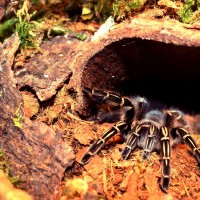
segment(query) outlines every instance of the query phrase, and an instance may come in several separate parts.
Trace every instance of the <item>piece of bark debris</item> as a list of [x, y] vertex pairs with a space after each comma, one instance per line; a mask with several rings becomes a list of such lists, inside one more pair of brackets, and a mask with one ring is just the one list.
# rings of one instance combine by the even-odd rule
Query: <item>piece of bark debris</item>
[[60, 36], [56, 36], [58, 37], [53, 38], [48, 41], [43, 42], [38, 53], [36, 53], [33, 57], [28, 60], [21, 61], [18, 63], [16, 59], [14, 67], [15, 76], [17, 83], [19, 89], [24, 86], [28, 86], [37, 93], [36, 94], [40, 101], [48, 100], [54, 95], [56, 94], [58, 88], [64, 85], [64, 83], [67, 79], [71, 77], [72, 71], [69, 67], [69, 58], [72, 56], [74, 48], [75, 48], [79, 41], [75, 38]]

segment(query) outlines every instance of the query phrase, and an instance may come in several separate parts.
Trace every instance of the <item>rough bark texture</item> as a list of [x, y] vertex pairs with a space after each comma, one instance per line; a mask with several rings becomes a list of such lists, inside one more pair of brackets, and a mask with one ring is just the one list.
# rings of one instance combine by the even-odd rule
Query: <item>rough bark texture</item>
[[[33, 122], [23, 116], [23, 106], [22, 97], [15, 85], [15, 79], [13, 79], [13, 74], [11, 68], [16, 50], [18, 49], [20, 41], [18, 35], [12, 35], [0, 48], [1, 57], [0, 58], [0, 109], [1, 113], [0, 120], [0, 135], [1, 139], [0, 146], [7, 158], [9, 163], [9, 168], [11, 176], [17, 176], [21, 182], [20, 186], [24, 189], [36, 199], [58, 199], [61, 194], [61, 181], [63, 177], [65, 169], [73, 163], [74, 155], [71, 147], [62, 140], [61, 134], [53, 131], [50, 127], [43, 123], [39, 122]], [[20, 116], [23, 118], [20, 120]]]
[[0, 5], [0, 22], [1, 20], [5, 14], [5, 11], [7, 6], [10, 1], [11, 0], [1, 0]]
[[73, 56], [73, 51], [77, 44], [78, 44], [78, 40], [70, 37], [67, 38], [63, 37], [57, 37], [46, 42], [41, 46], [40, 51], [34, 58], [26, 61], [26, 63], [21, 67], [19, 62], [15, 66], [15, 73], [18, 83], [18, 87], [28, 86], [32, 88], [36, 93], [39, 99], [42, 101], [46, 100], [52, 97], [56, 92], [58, 88], [62, 86], [67, 79], [71, 76], [72, 72], [68, 66], [70, 65], [69, 61]]

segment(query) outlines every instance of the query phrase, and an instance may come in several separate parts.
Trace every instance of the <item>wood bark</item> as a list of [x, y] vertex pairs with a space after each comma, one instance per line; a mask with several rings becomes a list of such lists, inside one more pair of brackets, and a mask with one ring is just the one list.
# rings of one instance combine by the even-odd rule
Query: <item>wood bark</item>
[[58, 199], [61, 195], [61, 182], [66, 168], [72, 164], [74, 160], [74, 156], [72, 148], [62, 140], [62, 134], [54, 132], [50, 127], [43, 123], [31, 121], [23, 116], [23, 104], [22, 97], [19, 91], [16, 87], [16, 82], [13, 76], [13, 72], [11, 69], [15, 54], [19, 46], [20, 42], [18, 35], [14, 34], [7, 40], [4, 43], [0, 48], [0, 105], [1, 116], [0, 117], [0, 148], [4, 152], [9, 164], [9, 173], [11, 177], [18, 177], [20, 182], [20, 186], [30, 194], [34, 196], [34, 199]]

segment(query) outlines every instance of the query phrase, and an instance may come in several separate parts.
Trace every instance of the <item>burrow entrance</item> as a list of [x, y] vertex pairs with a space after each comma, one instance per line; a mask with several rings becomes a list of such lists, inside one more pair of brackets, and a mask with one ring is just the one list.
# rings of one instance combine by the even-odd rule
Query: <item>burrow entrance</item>
[[103, 50], [91, 58], [85, 67], [82, 76], [82, 81], [83, 85], [86, 85], [96, 89], [102, 89], [116, 92], [125, 95], [137, 95], [144, 96], [153, 102], [152, 104], [159, 108], [162, 105], [178, 108], [190, 114], [195, 114], [200, 113], [200, 96], [199, 98], [200, 76], [199, 70], [200, 68], [200, 47], [195, 47], [179, 46], [172, 44], [168, 44], [149, 40], [145, 40], [134, 38], [128, 38], [113, 43], [104, 48]]

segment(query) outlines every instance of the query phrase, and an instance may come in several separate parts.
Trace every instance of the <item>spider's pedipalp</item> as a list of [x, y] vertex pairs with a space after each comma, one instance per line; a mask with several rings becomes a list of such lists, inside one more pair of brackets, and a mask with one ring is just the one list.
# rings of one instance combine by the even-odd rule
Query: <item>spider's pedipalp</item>
[[130, 101], [134, 107], [135, 109], [135, 116], [136, 120], [141, 120], [145, 114], [149, 105], [149, 103], [146, 99], [146, 98], [138, 96], [133, 96], [135, 97], [130, 97]]
[[156, 137], [158, 132], [158, 128], [156, 126], [152, 125], [151, 124], [148, 128], [148, 132], [144, 148], [143, 150], [142, 159], [146, 160], [149, 157], [155, 146]]
[[160, 140], [159, 131], [160, 127], [164, 125], [164, 115], [161, 111], [157, 110], [152, 110], [148, 112], [147, 112], [144, 117], [139, 123], [141, 124], [143, 128], [143, 132], [141, 135], [138, 145], [140, 147], [144, 149], [142, 157], [143, 159], [147, 159], [150, 155], [152, 151], [160, 149], [159, 140]]

